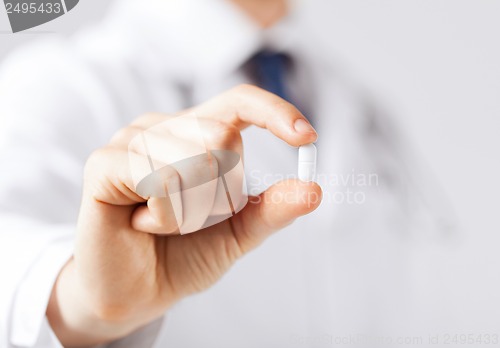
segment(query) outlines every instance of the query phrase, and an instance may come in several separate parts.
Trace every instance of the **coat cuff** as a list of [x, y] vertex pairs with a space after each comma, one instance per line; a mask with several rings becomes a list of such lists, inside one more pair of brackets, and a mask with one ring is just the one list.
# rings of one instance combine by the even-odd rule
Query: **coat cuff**
[[46, 310], [54, 284], [61, 270], [71, 257], [73, 252], [74, 238], [71, 236], [65, 236], [55, 240], [43, 249], [39, 256], [35, 259], [23, 278], [16, 291], [12, 307], [10, 343], [15, 346], [28, 347], [39, 347], [62, 348], [61, 343], [57, 339], [46, 319]]

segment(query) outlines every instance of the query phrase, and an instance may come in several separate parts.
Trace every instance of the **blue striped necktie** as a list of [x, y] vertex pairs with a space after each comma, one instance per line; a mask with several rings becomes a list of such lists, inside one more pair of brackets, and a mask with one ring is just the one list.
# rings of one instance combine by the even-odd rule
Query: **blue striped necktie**
[[287, 70], [289, 69], [290, 61], [289, 57], [283, 53], [279, 53], [263, 50], [254, 55], [249, 61], [250, 74], [258, 86], [281, 97], [282, 98], [291, 102], [286, 84], [286, 78]]

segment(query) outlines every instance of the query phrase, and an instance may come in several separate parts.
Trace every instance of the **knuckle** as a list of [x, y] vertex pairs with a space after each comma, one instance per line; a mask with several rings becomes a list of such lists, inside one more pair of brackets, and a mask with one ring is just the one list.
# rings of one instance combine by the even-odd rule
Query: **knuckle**
[[235, 127], [231, 125], [225, 123], [220, 126], [220, 132], [219, 130], [220, 137], [222, 142], [230, 144], [241, 141], [241, 134], [238, 128]]
[[105, 161], [109, 159], [110, 153], [110, 149], [106, 147], [104, 147], [93, 151], [88, 158], [85, 164], [84, 168], [84, 172], [85, 176], [89, 176], [90, 173], [94, 173], [97, 169], [101, 168], [102, 166], [103, 161]]
[[231, 92], [238, 94], [252, 94], [263, 91], [262, 89], [254, 85], [248, 84], [240, 84], [232, 89]]
[[284, 100], [281, 99], [276, 101], [273, 104], [273, 109], [280, 113], [287, 114], [295, 114], [299, 112], [297, 108], [295, 106], [288, 102]]
[[134, 127], [143, 128], [141, 129], [147, 128], [161, 122], [162, 121], [167, 119], [171, 117], [170, 116], [158, 113], [147, 113], [140, 116], [133, 121], [133, 122], [129, 125]]
[[143, 129], [133, 124], [128, 127], [124, 128], [123, 128], [116, 132], [112, 137], [110, 141], [110, 144], [115, 144], [119, 145], [131, 140], [138, 134], [142, 131], [143, 131]]
[[242, 143], [242, 138], [239, 129], [229, 124], [222, 122], [215, 122], [210, 132], [208, 132], [208, 139], [206, 139], [210, 147], [214, 147], [223, 149], [237, 147]]

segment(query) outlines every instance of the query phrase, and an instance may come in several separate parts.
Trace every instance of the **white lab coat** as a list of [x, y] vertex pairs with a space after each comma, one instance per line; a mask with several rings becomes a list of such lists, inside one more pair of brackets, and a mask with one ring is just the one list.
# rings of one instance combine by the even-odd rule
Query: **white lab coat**
[[[376, 109], [362, 91], [341, 74], [314, 43], [299, 18], [294, 16], [264, 34], [230, 4], [220, 1], [149, 1], [125, 2], [115, 7], [101, 24], [65, 41], [50, 39], [19, 50], [3, 62], [0, 72], [0, 272], [0, 347], [60, 347], [45, 318], [45, 309], [55, 277], [72, 254], [75, 223], [79, 208], [83, 164], [91, 151], [107, 143], [113, 133], [146, 111], [174, 112], [205, 100], [246, 80], [238, 67], [263, 45], [290, 53], [298, 70], [290, 77], [293, 95], [319, 131], [319, 174], [326, 198], [318, 210], [270, 238], [265, 244], [239, 261], [220, 282], [205, 292], [182, 300], [166, 313], [165, 317], [109, 347], [311, 347], [338, 343], [338, 338], [364, 333], [402, 333], [409, 328], [424, 328], [435, 291], [427, 276], [433, 266], [421, 261], [419, 250], [441, 238], [433, 216], [420, 202], [421, 187], [415, 180], [412, 157], [388, 118]], [[296, 174], [296, 151], [262, 130], [252, 128], [244, 131], [247, 179], [251, 193], [258, 193], [282, 176]], [[356, 175], [376, 174], [377, 181], [368, 186], [329, 181]], [[346, 202], [348, 189], [363, 193], [364, 202]]]

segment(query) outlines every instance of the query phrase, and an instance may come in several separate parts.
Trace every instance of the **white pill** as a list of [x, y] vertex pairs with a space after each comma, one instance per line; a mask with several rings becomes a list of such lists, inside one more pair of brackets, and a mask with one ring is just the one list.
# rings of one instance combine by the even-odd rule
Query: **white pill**
[[298, 177], [301, 181], [308, 182], [314, 181], [316, 172], [317, 150], [315, 144], [304, 145], [299, 147], [298, 162]]

